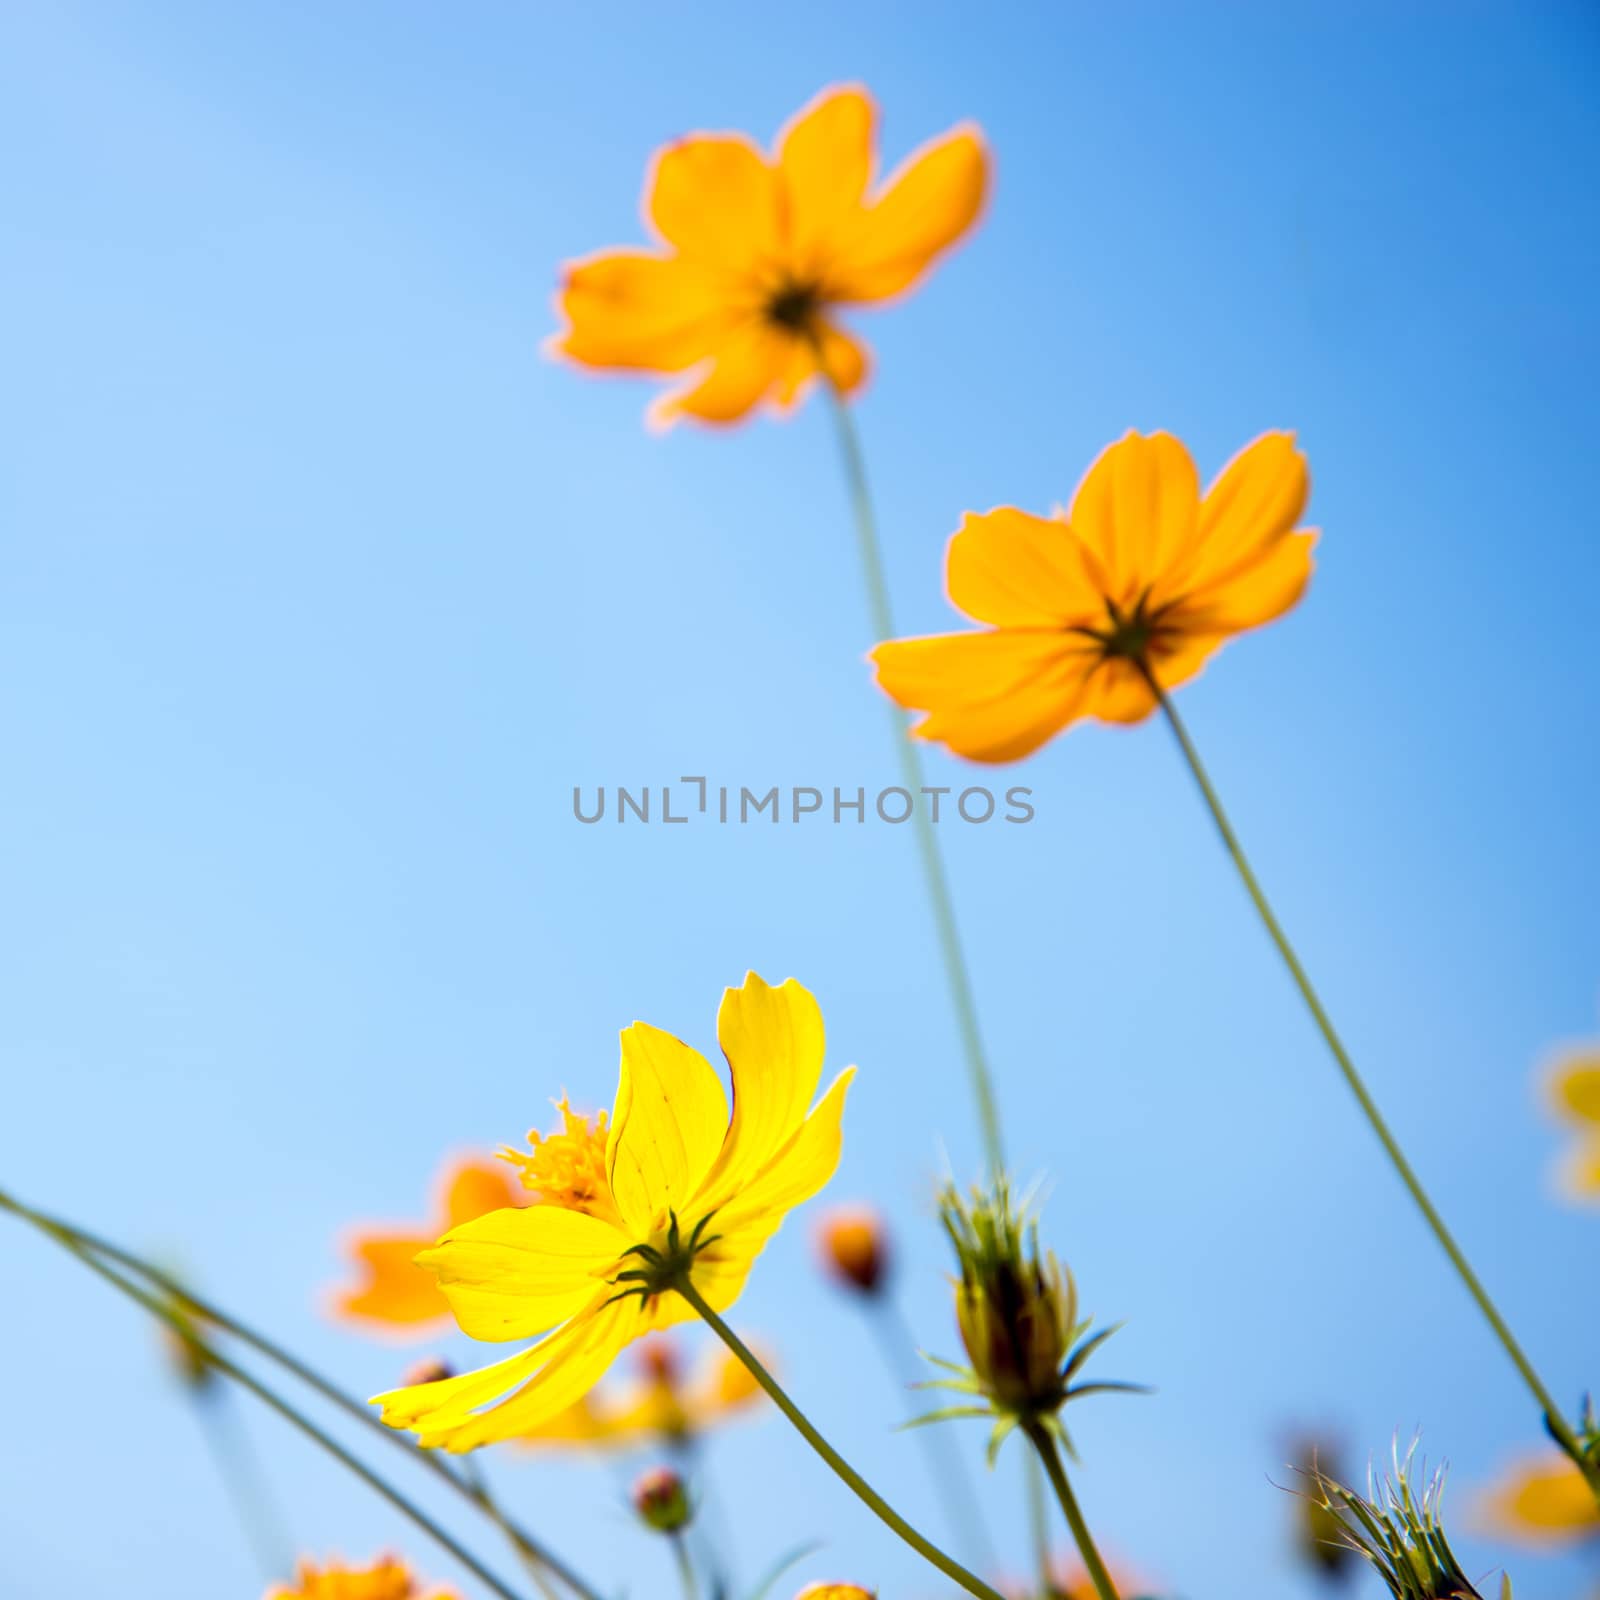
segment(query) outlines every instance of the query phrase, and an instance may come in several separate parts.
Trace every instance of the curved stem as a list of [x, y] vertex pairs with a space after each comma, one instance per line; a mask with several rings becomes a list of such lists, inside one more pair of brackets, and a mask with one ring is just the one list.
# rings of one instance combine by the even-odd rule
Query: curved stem
[[243, 1533], [262, 1570], [263, 1581], [269, 1583], [293, 1570], [294, 1546], [241, 1422], [228, 1414], [226, 1391], [209, 1387], [193, 1391], [193, 1405], [219, 1480], [232, 1504]]
[[519, 1544], [515, 1533], [491, 1491], [484, 1471], [471, 1455], [461, 1457], [459, 1470], [467, 1488], [494, 1525], [507, 1537], [529, 1577], [546, 1600], [558, 1600], [557, 1594], [546, 1575], [543, 1565]]
[[1145, 662], [1139, 662], [1140, 671], [1164, 713], [1224, 845], [1255, 908], [1346, 1083], [1395, 1170], [1439, 1244], [1543, 1412], [1548, 1428], [1582, 1471], [1600, 1499], [1600, 1469], [1587, 1466], [1574, 1433], [1428, 1195], [1355, 1066], [1256, 877], [1178, 711]]
[[1118, 1600], [1116, 1588], [1099, 1555], [1069, 1482], [1054, 1438], [1042, 1423], [1032, 1421], [1024, 1424], [1024, 1429], [1035, 1448], [1053, 1487], [1099, 1600]]
[[688, 1302], [742, 1364], [812, 1448], [836, 1474], [892, 1531], [944, 1574], [980, 1600], [1003, 1600], [997, 1592], [928, 1540], [895, 1511], [825, 1439], [750, 1350], [710, 1306], [685, 1272], [674, 1281], [673, 1287]]
[[481, 1492], [450, 1469], [436, 1454], [414, 1447], [408, 1437], [383, 1425], [372, 1413], [303, 1361], [142, 1258], [88, 1231], [25, 1205], [0, 1189], [0, 1207], [48, 1233], [67, 1236], [86, 1249], [138, 1275], [197, 1316], [261, 1354], [428, 1471], [498, 1524], [522, 1558], [540, 1563], [583, 1600], [601, 1600], [599, 1593], [511, 1518], [486, 1502]]
[[[996, 1098], [979, 1027], [974, 993], [958, 932], [953, 903], [934, 826], [924, 800], [925, 779], [919, 749], [911, 737], [904, 713], [886, 700], [903, 783], [911, 795], [915, 834], [933, 911], [936, 933], [976, 1101], [987, 1163], [993, 1176], [1002, 1172], [1004, 1156]], [[850, 407], [826, 369], [819, 343], [816, 356], [830, 400], [841, 461], [853, 513], [873, 629], [881, 642], [896, 635], [862, 448]]]
[[[239, 1384], [361, 1479], [443, 1549], [500, 1600], [520, 1600], [519, 1596], [424, 1511], [254, 1376], [214, 1350], [207, 1353], [211, 1368]], [[182, 1333], [182, 1320], [156, 1297], [125, 1278], [97, 1258], [68, 1231], [41, 1225], [41, 1230], [100, 1277], [175, 1331]]]

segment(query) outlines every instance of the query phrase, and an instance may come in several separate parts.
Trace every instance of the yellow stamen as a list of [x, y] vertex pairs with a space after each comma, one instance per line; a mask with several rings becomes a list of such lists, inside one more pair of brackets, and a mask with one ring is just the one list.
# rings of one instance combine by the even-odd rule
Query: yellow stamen
[[548, 1203], [598, 1216], [611, 1216], [615, 1211], [606, 1173], [607, 1114], [603, 1109], [590, 1118], [572, 1111], [566, 1095], [554, 1103], [562, 1118], [562, 1130], [547, 1135], [533, 1129], [527, 1134], [531, 1150], [525, 1153], [506, 1148], [498, 1154], [518, 1168], [522, 1185]]

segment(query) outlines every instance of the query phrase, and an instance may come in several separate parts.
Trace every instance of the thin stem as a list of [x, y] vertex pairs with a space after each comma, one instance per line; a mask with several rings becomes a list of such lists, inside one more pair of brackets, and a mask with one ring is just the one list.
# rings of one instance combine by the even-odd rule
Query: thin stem
[[228, 1410], [226, 1391], [209, 1387], [193, 1389], [193, 1405], [216, 1472], [265, 1579], [269, 1583], [292, 1570], [293, 1546], [241, 1422]]
[[1139, 662], [1140, 670], [1166, 717], [1224, 845], [1259, 916], [1358, 1105], [1425, 1221], [1543, 1412], [1548, 1427], [1582, 1470], [1600, 1499], [1600, 1469], [1587, 1466], [1574, 1433], [1427, 1194], [1355, 1066], [1256, 877], [1185, 726], [1170, 698], [1145, 663]]
[[[977, 1499], [950, 1429], [920, 1428], [915, 1430], [921, 1439], [928, 1471], [946, 1521], [963, 1533], [963, 1541], [983, 1569], [994, 1570], [997, 1564], [987, 1528], [977, 1510]], [[897, 1300], [882, 1286], [868, 1304], [868, 1319], [873, 1327], [886, 1369], [900, 1388], [909, 1390], [916, 1380], [916, 1339]]]
[[[250, 1373], [213, 1350], [208, 1355], [210, 1366], [252, 1394], [356, 1475], [436, 1543], [501, 1600], [521, 1600], [517, 1594], [414, 1503]], [[170, 1307], [102, 1262], [67, 1231], [40, 1224], [41, 1230], [97, 1275], [177, 1332], [182, 1332], [181, 1320]]]
[[599, 1593], [504, 1512], [497, 1517], [476, 1489], [452, 1471], [438, 1455], [415, 1447], [408, 1436], [383, 1425], [372, 1413], [299, 1358], [140, 1257], [88, 1231], [27, 1206], [0, 1189], [0, 1207], [48, 1233], [68, 1236], [91, 1252], [129, 1270], [174, 1299], [200, 1319], [229, 1334], [273, 1362], [356, 1421], [427, 1470], [501, 1526], [521, 1557], [539, 1562], [583, 1600], [601, 1600]]
[[699, 1600], [699, 1590], [688, 1546], [681, 1529], [668, 1535], [673, 1548], [684, 1600]]
[[[952, 898], [937, 838], [924, 798], [925, 779], [920, 752], [910, 735], [905, 715], [891, 703], [887, 705], [903, 782], [911, 795], [915, 834], [932, 907], [936, 932], [976, 1102], [987, 1163], [992, 1174], [998, 1175], [1005, 1164], [996, 1098], [979, 1026], [973, 989], [958, 931]], [[896, 637], [874, 512], [859, 435], [848, 403], [827, 371], [819, 343], [816, 356], [830, 400], [842, 466], [853, 513], [873, 629], [880, 641]]]
[[1045, 1482], [1042, 1466], [1036, 1455], [1025, 1455], [1024, 1460], [1030, 1531], [1041, 1600], [1048, 1600], [1054, 1589], [1044, 1488]]
[[459, 1470], [466, 1486], [490, 1520], [506, 1536], [528, 1576], [546, 1600], [558, 1600], [558, 1595], [548, 1578], [541, 1562], [519, 1544], [514, 1531], [491, 1491], [484, 1471], [471, 1455], [461, 1457]]
[[753, 1353], [709, 1305], [686, 1273], [681, 1273], [672, 1285], [733, 1353], [811, 1447], [835, 1473], [892, 1531], [944, 1574], [980, 1600], [1002, 1600], [998, 1593], [919, 1533], [884, 1500], [824, 1438]]
[[1064, 1514], [1099, 1600], [1118, 1600], [1116, 1588], [1098, 1552], [1069, 1482], [1054, 1437], [1041, 1422], [1031, 1421], [1024, 1425], [1024, 1430], [1035, 1447]]

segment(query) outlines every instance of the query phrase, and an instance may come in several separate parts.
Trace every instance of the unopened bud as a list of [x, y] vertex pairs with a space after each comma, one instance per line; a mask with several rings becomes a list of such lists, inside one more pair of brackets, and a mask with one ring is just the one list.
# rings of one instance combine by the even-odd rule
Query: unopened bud
[[691, 1521], [692, 1509], [684, 1482], [677, 1472], [668, 1467], [659, 1467], [647, 1471], [636, 1480], [632, 1492], [632, 1502], [641, 1519], [651, 1528], [664, 1533], [677, 1533]]
[[886, 1276], [889, 1264], [889, 1252], [887, 1231], [879, 1214], [867, 1206], [844, 1206], [826, 1212], [817, 1232], [818, 1250], [824, 1266], [837, 1281], [866, 1295], [877, 1293]]
[[454, 1370], [448, 1362], [438, 1356], [431, 1356], [418, 1359], [406, 1371], [402, 1380], [405, 1386], [421, 1385], [440, 1381], [454, 1376]]

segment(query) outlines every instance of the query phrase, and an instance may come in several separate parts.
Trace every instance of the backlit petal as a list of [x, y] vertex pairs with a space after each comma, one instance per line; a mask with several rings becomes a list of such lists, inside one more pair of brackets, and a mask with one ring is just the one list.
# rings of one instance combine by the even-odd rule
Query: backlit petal
[[1271, 622], [1292, 607], [1302, 596], [1314, 569], [1313, 549], [1319, 535], [1313, 530], [1286, 535], [1269, 544], [1253, 561], [1236, 565], [1227, 576], [1185, 596], [1172, 613], [1185, 627], [1220, 635], [1233, 634]]
[[[865, 348], [853, 335], [826, 321], [819, 323], [818, 331], [822, 346], [822, 358], [831, 381], [845, 394], [854, 393], [864, 382], [869, 370], [869, 358]], [[774, 399], [779, 408], [786, 410], [795, 405], [819, 373], [816, 351], [809, 340], [795, 338], [788, 341], [789, 348]]]
[[1532, 1546], [1548, 1548], [1600, 1532], [1600, 1509], [1579, 1468], [1564, 1455], [1550, 1453], [1514, 1462], [1482, 1502], [1481, 1519], [1490, 1531]]
[[620, 1079], [607, 1148], [607, 1166], [612, 1194], [624, 1218], [642, 1240], [664, 1222], [669, 1209], [681, 1212], [719, 1153], [730, 1126], [727, 1099], [717, 1074], [704, 1057], [676, 1037], [638, 1021], [622, 1031]]
[[881, 300], [909, 289], [938, 256], [953, 245], [971, 228], [982, 208], [988, 184], [988, 155], [980, 132], [966, 124], [921, 147], [891, 177], [836, 246], [839, 253], [828, 275], [827, 291], [831, 300], [860, 302]]
[[566, 326], [549, 341], [549, 352], [594, 368], [671, 372], [683, 370], [706, 358], [724, 336], [738, 312], [722, 278], [712, 270], [684, 260], [639, 252], [611, 251], [568, 265], [555, 305]]
[[1589, 1122], [1600, 1123], [1600, 1053], [1584, 1052], [1563, 1058], [1551, 1075], [1551, 1090], [1558, 1109], [1565, 1114]]
[[780, 249], [778, 187], [776, 173], [753, 142], [739, 134], [694, 134], [662, 149], [656, 156], [646, 185], [646, 219], [661, 236], [691, 261], [732, 272], [753, 271]]
[[1294, 530], [1305, 510], [1310, 488], [1308, 465], [1291, 432], [1274, 432], [1263, 435], [1238, 453], [1207, 490], [1200, 511], [1193, 557], [1172, 575], [1173, 582], [1188, 590], [1209, 584], [1258, 559], [1272, 544]]
[[969, 513], [948, 546], [946, 573], [947, 591], [951, 602], [974, 619], [1001, 627], [1063, 627], [1104, 621], [1104, 604], [1083, 563], [1081, 544], [1063, 520], [1037, 517], [1007, 506], [981, 514]]
[[443, 1214], [447, 1230], [499, 1209], [524, 1205], [530, 1199], [508, 1164], [498, 1158], [463, 1158], [446, 1175]]
[[825, 90], [791, 120], [779, 137], [777, 148], [783, 228], [790, 264], [799, 277], [810, 276], [826, 263], [829, 251], [840, 230], [856, 217], [874, 173], [876, 108], [871, 96], [860, 86], [850, 85]]
[[757, 321], [747, 321], [721, 340], [706, 366], [694, 370], [686, 384], [659, 397], [650, 407], [649, 420], [654, 427], [668, 427], [685, 415], [710, 424], [730, 424], [742, 420], [784, 378], [794, 341]]
[[495, 1211], [454, 1229], [434, 1247], [419, 1254], [418, 1263], [432, 1271], [462, 1330], [477, 1340], [500, 1341], [537, 1336], [580, 1309], [596, 1292], [600, 1275], [613, 1266], [632, 1241], [607, 1222], [585, 1213], [550, 1204]]
[[413, 1264], [416, 1253], [432, 1244], [433, 1237], [406, 1232], [353, 1235], [347, 1250], [366, 1270], [366, 1282], [356, 1289], [338, 1292], [333, 1305], [341, 1315], [378, 1325], [378, 1330], [421, 1334], [448, 1320], [449, 1308], [430, 1275]]
[[1071, 528], [1099, 558], [1110, 597], [1125, 609], [1131, 608], [1194, 540], [1199, 504], [1198, 479], [1192, 459], [1182, 443], [1166, 432], [1145, 436], [1132, 431], [1102, 452], [1085, 476], [1071, 503]]
[[1574, 1199], [1589, 1200], [1600, 1196], [1600, 1138], [1588, 1137], [1581, 1140], [1564, 1161], [1561, 1170], [1562, 1188]]
[[1112, 658], [1098, 665], [1089, 679], [1079, 711], [1081, 716], [1119, 725], [1131, 725], [1144, 721], [1157, 707], [1157, 701], [1149, 685], [1140, 673], [1126, 660]]
[[768, 1216], [779, 1218], [812, 1197], [833, 1177], [842, 1150], [842, 1118], [846, 1096], [857, 1069], [850, 1067], [841, 1072], [815, 1107], [763, 1167], [747, 1169], [750, 1174], [714, 1218], [713, 1229], [732, 1235]]

